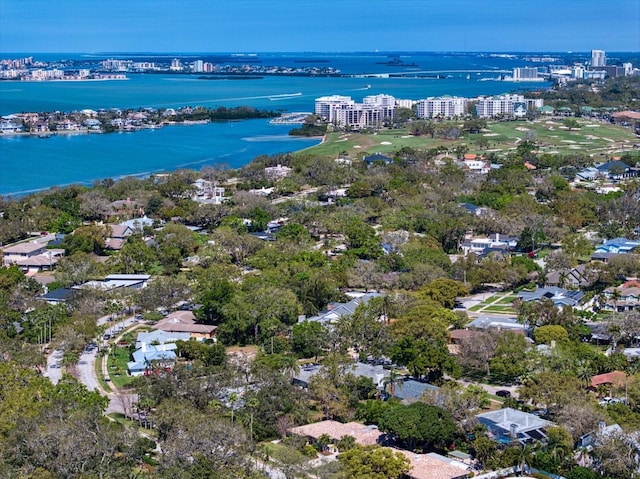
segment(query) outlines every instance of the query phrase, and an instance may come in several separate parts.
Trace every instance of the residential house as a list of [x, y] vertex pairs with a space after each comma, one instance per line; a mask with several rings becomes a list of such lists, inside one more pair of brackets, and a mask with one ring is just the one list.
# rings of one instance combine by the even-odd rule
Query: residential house
[[640, 240], [631, 240], [621, 237], [610, 239], [611, 240], [606, 240], [600, 245], [596, 247], [595, 254], [602, 253], [627, 254], [634, 251], [640, 244]]
[[224, 194], [226, 190], [222, 187], [218, 187], [216, 182], [207, 181], [201, 178], [192, 183], [193, 190], [192, 200], [202, 204], [210, 204], [219, 205], [225, 200]]
[[[356, 362], [348, 366], [344, 372], [353, 374], [358, 377], [367, 377], [371, 379], [378, 389], [383, 389], [385, 381], [390, 375], [389, 370], [379, 365], [372, 365], [360, 362]], [[306, 388], [311, 378], [321, 371], [322, 366], [318, 364], [308, 364], [300, 367], [300, 371], [291, 379], [293, 383], [302, 387]]]
[[192, 311], [177, 311], [170, 314], [160, 321], [153, 325], [153, 329], [170, 333], [188, 333], [191, 338], [195, 338], [199, 340], [211, 339], [215, 339], [217, 327], [213, 325], [209, 325], [198, 323]]
[[146, 287], [151, 276], [146, 274], [110, 274], [102, 281], [93, 280], [73, 287], [73, 289], [98, 289], [106, 291], [109, 291], [121, 288], [140, 289]]
[[470, 470], [469, 466], [459, 461], [434, 453], [420, 454], [400, 449], [394, 450], [403, 454], [410, 462], [410, 470], [404, 475], [410, 479], [465, 479], [470, 477]]
[[591, 378], [590, 387], [595, 390], [600, 388], [604, 388], [610, 390], [613, 388], [624, 388], [626, 384], [627, 380], [627, 376], [624, 372], [615, 370], [607, 373], [596, 375]]
[[405, 404], [409, 404], [420, 400], [425, 393], [430, 392], [437, 392], [439, 388], [431, 384], [404, 377], [395, 387], [395, 392], [394, 397], [400, 400]]
[[487, 427], [491, 437], [500, 443], [504, 444], [508, 444], [516, 441], [522, 444], [543, 441], [547, 438], [546, 429], [554, 424], [535, 415], [509, 408], [504, 408], [499, 410], [487, 412], [476, 415], [477, 420]]
[[137, 376], [150, 373], [153, 369], [158, 368], [163, 370], [171, 367], [175, 364], [176, 356], [175, 352], [176, 346], [175, 342], [180, 340], [184, 341], [188, 341], [190, 336], [189, 333], [170, 333], [162, 331], [154, 331], [147, 333], [139, 333], [136, 342], [136, 350], [132, 355], [132, 361], [127, 363], [129, 374], [133, 376]]
[[298, 322], [309, 321], [314, 321], [319, 322], [326, 326], [336, 322], [340, 317], [353, 314], [360, 304], [367, 304], [372, 298], [381, 296], [381, 293], [366, 293], [357, 297], [346, 303], [329, 303], [327, 309], [319, 313], [318, 315], [308, 318], [301, 316]]
[[292, 168], [278, 164], [277, 166], [265, 167], [264, 172], [266, 177], [272, 180], [278, 180], [286, 177], [292, 172]]
[[375, 164], [381, 163], [385, 164], [389, 164], [393, 161], [390, 157], [383, 155], [379, 153], [375, 153], [375, 154], [364, 157], [363, 160], [366, 163], [367, 167], [371, 167]]
[[545, 286], [556, 286], [562, 288], [567, 288], [576, 289], [590, 286], [593, 282], [588, 278], [585, 264], [582, 264], [572, 269], [563, 269], [551, 272], [546, 275]]
[[514, 236], [501, 234], [499, 233], [492, 234], [486, 237], [482, 236], [475, 236], [471, 233], [467, 233], [465, 236], [463, 241], [460, 246], [464, 255], [466, 256], [470, 253], [473, 253], [479, 256], [485, 256], [490, 250], [504, 252], [512, 251], [517, 246], [518, 238]]
[[47, 237], [2, 248], [3, 256], [3, 263], [5, 266], [16, 265], [23, 271], [27, 273], [34, 274], [39, 271], [46, 270], [51, 270], [57, 264], [59, 260], [64, 254], [64, 249], [47, 249], [47, 245], [49, 236]]
[[630, 281], [618, 287], [608, 287], [603, 292], [606, 299], [604, 306], [604, 309], [613, 310], [620, 312], [640, 310], [640, 282], [636, 281]]
[[38, 296], [38, 300], [39, 299], [45, 300], [48, 304], [58, 304], [65, 303], [72, 298], [76, 291], [72, 289], [66, 288], [59, 288], [52, 291], [49, 291], [42, 295]]
[[519, 322], [517, 317], [513, 316], [495, 315], [481, 315], [473, 320], [467, 325], [469, 328], [473, 328], [481, 330], [491, 329], [508, 330], [515, 332], [520, 331], [524, 333], [527, 329], [526, 325]]
[[319, 422], [290, 428], [286, 431], [290, 434], [309, 438], [311, 441], [316, 442], [321, 436], [326, 435], [330, 437], [333, 441], [338, 442], [343, 436], [350, 436], [354, 438], [356, 443], [363, 446], [367, 446], [379, 444], [383, 441], [384, 435], [375, 425], [366, 425], [356, 422], [342, 423], [332, 420], [327, 420]]
[[546, 288], [537, 288], [534, 292], [522, 291], [517, 294], [518, 298], [524, 302], [537, 301], [545, 299], [551, 300], [555, 306], [560, 307], [568, 306], [571, 307], [578, 307], [581, 301], [584, 296], [584, 292], [580, 291], [571, 291], [557, 287], [548, 287]]
[[134, 229], [128, 225], [117, 224], [113, 225], [110, 225], [111, 231], [110, 237], [106, 239], [105, 246], [106, 249], [115, 250], [120, 250], [124, 245], [128, 237], [134, 234]]

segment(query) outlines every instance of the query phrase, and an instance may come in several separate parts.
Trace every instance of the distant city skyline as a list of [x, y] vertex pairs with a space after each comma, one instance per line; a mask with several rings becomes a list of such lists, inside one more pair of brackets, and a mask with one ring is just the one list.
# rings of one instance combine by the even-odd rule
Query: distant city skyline
[[640, 52], [640, 0], [457, 0], [299, 0], [292, 2], [272, 0], [114, 0], [97, 2], [24, 0], [2, 0], [0, 7], [0, 52], [50, 53], [55, 52], [215, 52], [388, 51], [486, 51], [501, 52], [572, 51], [586, 52], [594, 49], [617, 52]]

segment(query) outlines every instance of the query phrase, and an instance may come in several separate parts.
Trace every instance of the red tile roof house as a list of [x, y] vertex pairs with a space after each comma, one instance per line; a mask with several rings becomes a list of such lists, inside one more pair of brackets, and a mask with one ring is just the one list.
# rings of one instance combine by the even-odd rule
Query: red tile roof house
[[192, 311], [177, 311], [172, 313], [154, 325], [153, 329], [174, 333], [189, 333], [192, 338], [201, 339], [215, 339], [217, 328], [216, 326], [197, 323], [195, 316]]
[[591, 387], [595, 389], [600, 386], [621, 388], [625, 387], [627, 376], [624, 372], [620, 371], [614, 371], [607, 373], [593, 376], [591, 379]]
[[288, 433], [309, 438], [316, 442], [324, 433], [335, 441], [339, 441], [344, 436], [352, 436], [355, 440], [357, 444], [365, 446], [378, 444], [384, 434], [378, 430], [377, 426], [367, 426], [363, 424], [355, 422], [343, 423], [331, 420], [326, 420], [320, 422], [289, 428]]

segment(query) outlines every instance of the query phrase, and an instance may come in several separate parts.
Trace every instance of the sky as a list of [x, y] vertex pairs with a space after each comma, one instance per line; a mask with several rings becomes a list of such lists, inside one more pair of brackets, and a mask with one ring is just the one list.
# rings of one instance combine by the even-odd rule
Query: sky
[[276, 52], [423, 51], [483, 51], [502, 52], [534, 51], [582, 52], [595, 49], [640, 52], [640, 0], [89, 0], [0, 0], [0, 52], [46, 53], [51, 52]]

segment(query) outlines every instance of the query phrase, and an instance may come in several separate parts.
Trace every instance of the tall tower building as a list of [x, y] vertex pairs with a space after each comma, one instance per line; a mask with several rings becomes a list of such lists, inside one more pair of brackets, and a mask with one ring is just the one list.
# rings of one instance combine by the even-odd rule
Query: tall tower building
[[606, 66], [606, 58], [605, 51], [601, 50], [592, 50], [591, 53], [591, 66], [592, 68], [597, 67], [602, 67]]

